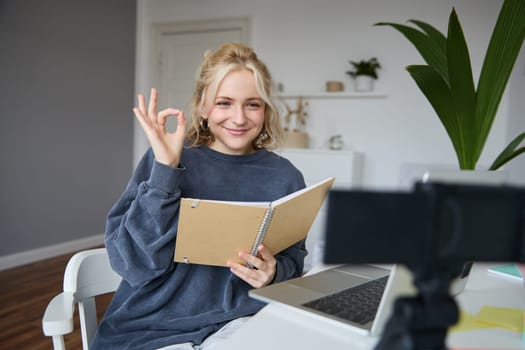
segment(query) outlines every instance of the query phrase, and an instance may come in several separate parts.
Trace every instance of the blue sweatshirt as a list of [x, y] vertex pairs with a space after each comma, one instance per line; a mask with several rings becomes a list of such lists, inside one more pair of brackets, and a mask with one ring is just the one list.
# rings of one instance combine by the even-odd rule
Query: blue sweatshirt
[[[287, 160], [267, 150], [260, 150], [252, 154], [240, 156], [226, 155], [202, 146], [183, 149], [179, 168], [171, 168], [155, 161], [151, 149], [145, 154], [134, 173], [124, 193], [108, 213], [105, 243], [113, 269], [122, 276], [123, 280], [116, 292], [99, 326], [92, 345], [91, 349], [152, 349], [173, 344], [188, 342], [199, 344], [209, 335], [231, 320], [255, 313], [265, 305], [249, 297], [247, 293], [251, 286], [231, 273], [229, 268], [191, 264], [180, 264], [173, 261], [177, 230], [179, 206], [181, 197], [221, 200], [244, 201], [271, 201], [305, 187], [303, 175]], [[306, 252], [303, 240], [276, 255], [277, 263], [274, 283], [298, 276], [302, 273]]]

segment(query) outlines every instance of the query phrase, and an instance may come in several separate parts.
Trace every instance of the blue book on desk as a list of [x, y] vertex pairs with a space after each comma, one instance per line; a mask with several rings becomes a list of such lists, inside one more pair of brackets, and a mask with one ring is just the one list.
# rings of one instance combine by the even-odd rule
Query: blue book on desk
[[501, 265], [497, 265], [489, 268], [488, 271], [491, 273], [518, 281], [523, 281], [523, 277], [520, 272], [516, 264], [505, 264]]

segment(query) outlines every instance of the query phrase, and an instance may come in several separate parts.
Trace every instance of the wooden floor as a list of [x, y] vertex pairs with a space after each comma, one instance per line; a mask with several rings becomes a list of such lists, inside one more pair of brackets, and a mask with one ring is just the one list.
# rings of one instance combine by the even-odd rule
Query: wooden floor
[[[6, 270], [0, 272], [0, 349], [32, 350], [53, 349], [51, 338], [43, 335], [41, 322], [47, 304], [54, 296], [62, 291], [62, 284], [63, 274], [68, 260], [72, 254], [58, 257]], [[79, 329], [78, 314], [75, 318], [74, 333], [65, 336], [66, 349], [82, 349], [81, 340]], [[96, 299], [98, 313], [101, 317], [113, 294], [107, 294]]]

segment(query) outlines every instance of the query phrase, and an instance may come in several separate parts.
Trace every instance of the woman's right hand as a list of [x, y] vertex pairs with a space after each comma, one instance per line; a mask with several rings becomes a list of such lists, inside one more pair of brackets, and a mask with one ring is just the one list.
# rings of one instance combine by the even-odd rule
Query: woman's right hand
[[[138, 94], [138, 107], [133, 108], [134, 113], [141, 125], [152, 148], [156, 161], [163, 164], [176, 168], [179, 164], [184, 142], [186, 131], [186, 122], [183, 111], [172, 108], [167, 108], [157, 113], [158, 91], [152, 87], [148, 108], [146, 110], [146, 101], [144, 95]], [[171, 133], [167, 131], [166, 126], [167, 118], [174, 115], [177, 119], [177, 127], [175, 131]]]

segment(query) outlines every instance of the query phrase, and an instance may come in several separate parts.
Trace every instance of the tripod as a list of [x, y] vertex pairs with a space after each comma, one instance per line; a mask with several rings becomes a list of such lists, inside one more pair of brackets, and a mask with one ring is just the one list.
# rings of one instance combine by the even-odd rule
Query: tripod
[[382, 337], [374, 350], [447, 350], [445, 342], [448, 328], [458, 321], [458, 308], [456, 302], [449, 292], [450, 281], [460, 274], [463, 264], [458, 264], [452, 266], [438, 267], [434, 269], [426, 268], [409, 267], [414, 276], [414, 284], [418, 290], [418, 294], [413, 297], [402, 297], [397, 299], [394, 305], [393, 312], [387, 323]]

